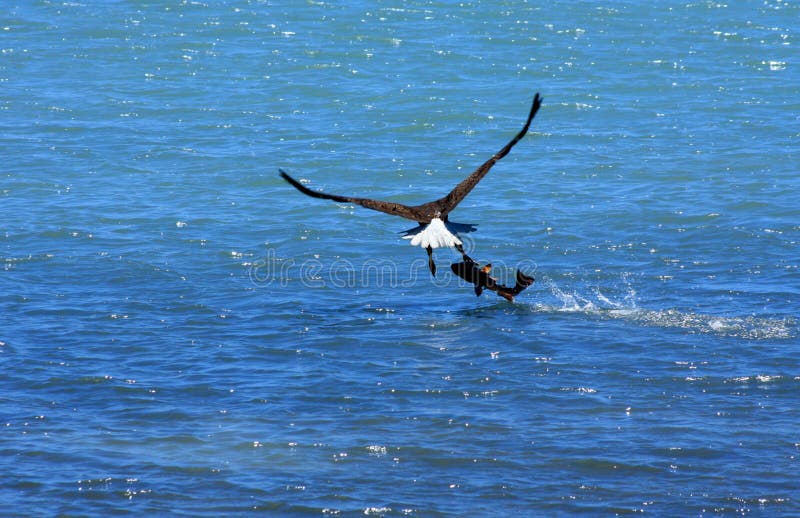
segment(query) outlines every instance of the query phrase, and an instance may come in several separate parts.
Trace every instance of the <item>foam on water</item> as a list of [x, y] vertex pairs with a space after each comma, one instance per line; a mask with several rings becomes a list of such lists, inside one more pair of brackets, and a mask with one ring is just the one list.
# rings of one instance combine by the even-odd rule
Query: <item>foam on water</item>
[[558, 286], [552, 279], [546, 278], [542, 279], [550, 293], [559, 301], [560, 305], [536, 303], [532, 306], [536, 311], [547, 312], [581, 313], [588, 316], [612, 319], [621, 319], [642, 325], [666, 328], [679, 328], [694, 333], [704, 333], [741, 338], [751, 340], [787, 339], [796, 337], [795, 322], [792, 318], [773, 319], [755, 316], [723, 316], [698, 313], [671, 308], [657, 310], [644, 308], [637, 299], [636, 293], [625, 275], [622, 280], [627, 289], [627, 293], [621, 301], [613, 301], [597, 289], [590, 296], [574, 291], [567, 291]]

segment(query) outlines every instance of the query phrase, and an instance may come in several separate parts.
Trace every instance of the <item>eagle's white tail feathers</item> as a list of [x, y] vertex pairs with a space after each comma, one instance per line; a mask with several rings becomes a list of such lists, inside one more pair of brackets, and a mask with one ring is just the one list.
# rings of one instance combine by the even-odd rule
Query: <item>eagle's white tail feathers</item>
[[468, 233], [476, 230], [475, 225], [457, 223], [445, 222], [439, 218], [433, 218], [429, 224], [416, 227], [405, 231], [404, 239], [410, 239], [411, 246], [420, 246], [424, 248], [434, 248], [447, 247], [452, 248], [462, 244], [461, 240], [457, 236], [458, 233]]

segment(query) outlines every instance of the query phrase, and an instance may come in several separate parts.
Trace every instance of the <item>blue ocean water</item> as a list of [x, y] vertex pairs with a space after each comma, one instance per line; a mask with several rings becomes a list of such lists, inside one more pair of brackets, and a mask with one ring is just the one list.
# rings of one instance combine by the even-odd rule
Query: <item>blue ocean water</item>
[[[12, 2], [0, 10], [0, 258], [0, 507], [10, 515], [182, 514], [219, 516], [261, 511], [279, 515], [546, 515], [647, 513], [654, 515], [800, 514], [800, 341], [798, 335], [800, 268], [800, 76], [797, 59], [799, 6], [791, 1], [608, 3], [572, 2], [248, 2]], [[479, 297], [448, 272], [456, 253], [437, 250], [438, 277], [427, 272], [425, 253], [400, 237], [412, 223], [357, 207], [307, 198], [277, 177], [279, 166], [318, 190], [417, 204], [443, 195], [518, 132], [537, 90], [545, 101], [528, 134], [451, 215], [455, 221], [478, 224], [479, 231], [464, 238], [469, 252], [507, 283], [519, 267], [538, 280], [511, 305], [490, 293]]]

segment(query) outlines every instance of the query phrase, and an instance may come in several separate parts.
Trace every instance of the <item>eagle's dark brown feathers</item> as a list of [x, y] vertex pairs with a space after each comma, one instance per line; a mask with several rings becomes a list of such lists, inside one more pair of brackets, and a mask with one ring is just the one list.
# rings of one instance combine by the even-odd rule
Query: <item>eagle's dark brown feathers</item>
[[499, 160], [506, 156], [516, 143], [526, 134], [533, 119], [540, 107], [542, 99], [537, 92], [534, 98], [526, 123], [518, 134], [498, 152], [479, 167], [444, 197], [431, 202], [416, 206], [409, 206], [393, 202], [329, 194], [309, 189], [283, 171], [279, 170], [282, 177], [302, 193], [316, 198], [327, 199], [344, 203], [354, 203], [370, 209], [398, 216], [415, 221], [421, 224], [428, 224], [434, 217], [438, 217], [446, 221], [447, 216], [469, 193]]

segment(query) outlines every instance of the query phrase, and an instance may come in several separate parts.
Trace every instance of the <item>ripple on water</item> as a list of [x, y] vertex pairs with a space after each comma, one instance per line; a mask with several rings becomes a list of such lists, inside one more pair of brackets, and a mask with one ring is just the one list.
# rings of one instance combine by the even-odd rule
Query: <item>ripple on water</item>
[[576, 292], [567, 292], [558, 287], [553, 281], [549, 279], [545, 281], [551, 294], [562, 304], [558, 306], [536, 303], [532, 309], [536, 311], [563, 313], [579, 313], [597, 317], [624, 320], [647, 326], [682, 329], [691, 333], [710, 334], [735, 337], [751, 340], [791, 339], [796, 335], [794, 318], [771, 318], [752, 316], [722, 316], [683, 311], [675, 309], [652, 310], [641, 307], [635, 291], [630, 288], [622, 301], [617, 302], [596, 291], [593, 296], [586, 296]]

